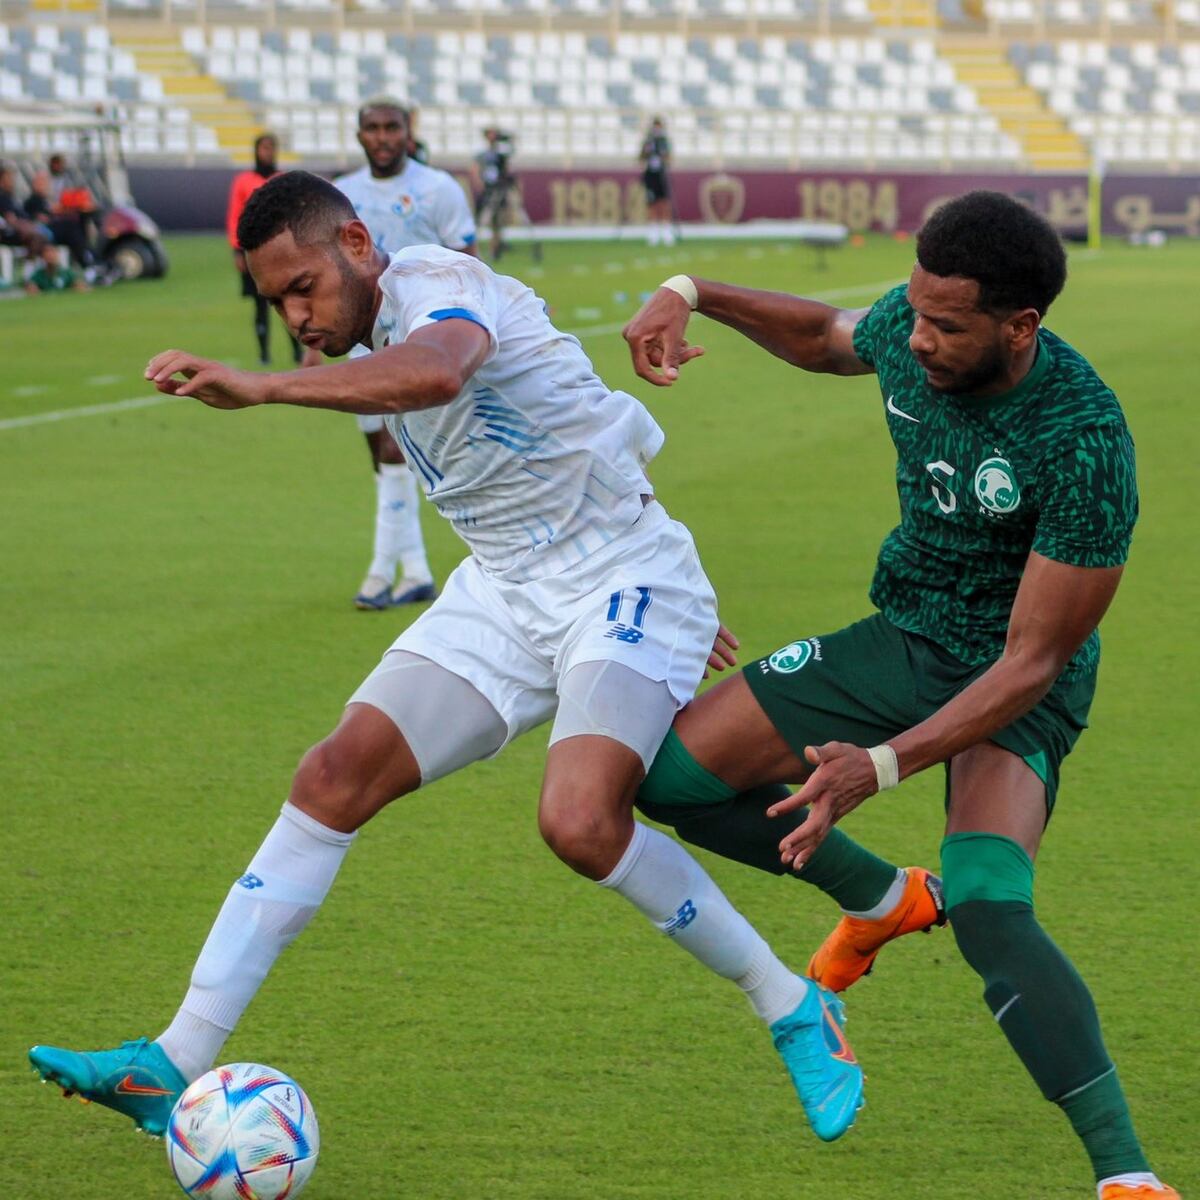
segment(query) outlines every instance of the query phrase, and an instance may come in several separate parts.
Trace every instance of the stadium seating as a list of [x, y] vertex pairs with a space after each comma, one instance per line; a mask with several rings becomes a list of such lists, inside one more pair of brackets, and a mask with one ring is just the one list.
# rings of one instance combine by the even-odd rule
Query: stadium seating
[[1009, 56], [1022, 70], [1028, 83], [1042, 93], [1051, 109], [1060, 114], [1075, 131], [1085, 138], [1102, 161], [1132, 164], [1176, 164], [1200, 162], [1200, 42], [1175, 46], [1144, 42], [1107, 43], [1095, 39], [1037, 43], [1013, 42]]
[[503, 34], [449, 31], [409, 34], [354, 30], [327, 32], [192, 27], [182, 33], [183, 47], [232, 94], [259, 108], [301, 156], [354, 154], [354, 106], [368, 94], [391, 93], [407, 97], [421, 109], [421, 133], [446, 157], [463, 159], [479, 148], [481, 127], [499, 120], [516, 133], [524, 161], [634, 159], [649, 112], [666, 114], [679, 162], [931, 162], [962, 160], [1018, 162], [1019, 148], [938, 56], [933, 41], [842, 35], [809, 38], [698, 36], [653, 32], [598, 34], [521, 31]]
[[[0, 23], [0, 102], [26, 100], [115, 105], [126, 120], [130, 155], [187, 158], [245, 156], [253, 130], [268, 124], [298, 158], [340, 163], [356, 160], [355, 109], [365, 97], [383, 92], [403, 96], [421, 109], [421, 134], [443, 161], [464, 162], [479, 148], [481, 128], [496, 122], [515, 132], [524, 164], [631, 163], [650, 114], [666, 117], [679, 165], [1053, 166], [1038, 156], [1036, 142], [1097, 153], [1105, 162], [1178, 168], [1200, 161], [1200, 0], [629, 0], [622, 0], [616, 22], [609, 4], [591, 0], [169, 0], [173, 23], [160, 22], [164, 0], [61, 0], [63, 13]], [[936, 27], [895, 28], [910, 3], [926, 4]], [[81, 3], [102, 4], [109, 26], [70, 15]], [[981, 40], [990, 54], [973, 57]]]

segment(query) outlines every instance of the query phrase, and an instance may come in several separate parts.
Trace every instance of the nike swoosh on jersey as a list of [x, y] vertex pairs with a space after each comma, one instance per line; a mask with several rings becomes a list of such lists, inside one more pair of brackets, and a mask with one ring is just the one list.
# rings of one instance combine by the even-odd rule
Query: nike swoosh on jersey
[[172, 1089], [166, 1089], [152, 1086], [140, 1085], [134, 1082], [132, 1074], [128, 1074], [115, 1086], [114, 1091], [119, 1094], [157, 1096], [166, 1096], [172, 1094]]
[[920, 419], [913, 416], [903, 411], [896, 406], [894, 402], [894, 393], [888, 396], [886, 405], [887, 411], [904, 419], [917, 423], [921, 423]]

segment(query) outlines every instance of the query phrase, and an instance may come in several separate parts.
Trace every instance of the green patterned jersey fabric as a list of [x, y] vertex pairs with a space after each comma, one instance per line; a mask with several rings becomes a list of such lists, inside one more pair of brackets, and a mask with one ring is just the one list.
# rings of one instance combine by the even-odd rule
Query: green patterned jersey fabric
[[[1046, 329], [1039, 331], [1036, 363], [1016, 389], [983, 399], [943, 395], [930, 388], [908, 345], [915, 317], [902, 285], [880, 298], [858, 324], [853, 338], [856, 354], [877, 373], [889, 429], [898, 454], [896, 478], [902, 519], [882, 545], [870, 593], [872, 602], [898, 627], [928, 638], [972, 666], [994, 661], [1002, 653], [1010, 613], [1027, 557], [1033, 551], [1059, 562], [1086, 567], [1111, 567], [1125, 562], [1138, 509], [1133, 442], [1116, 397], [1079, 353]], [[1065, 677], [1093, 670], [1099, 659], [1099, 637], [1093, 633], [1066, 667]]]

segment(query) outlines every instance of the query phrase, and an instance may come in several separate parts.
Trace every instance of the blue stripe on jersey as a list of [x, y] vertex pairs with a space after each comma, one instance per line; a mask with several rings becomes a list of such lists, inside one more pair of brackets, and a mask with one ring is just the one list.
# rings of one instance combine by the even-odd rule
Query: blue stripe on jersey
[[501, 424], [496, 421], [488, 421], [485, 426], [489, 431], [506, 436], [513, 440], [521, 443], [531, 450], [537, 447], [544, 439], [544, 435], [536, 435]]
[[402, 425], [398, 426], [405, 449], [409, 452], [409, 457], [415, 464], [425, 478], [431, 489], [444, 478], [443, 474], [432, 465], [421, 451]]
[[635, 610], [633, 620], [634, 627], [642, 627], [644, 618], [647, 610], [651, 603], [651, 588], [638, 586], [637, 590], [640, 594], [640, 598]]
[[550, 477], [539, 473], [526, 465], [522, 465], [519, 469], [540, 480], [548, 482], [550, 481]]
[[470, 234], [464, 235], [462, 240], [465, 246], [471, 246], [477, 241], [475, 232]]
[[610, 599], [607, 620], [614, 621], [618, 619], [623, 598], [623, 592], [619, 591], [613, 593]]
[[494, 427], [488, 426], [488, 430], [483, 437], [503, 445], [515, 452], [523, 454], [536, 448], [537, 443], [519, 442], [497, 432], [492, 432]]
[[487, 326], [481, 316], [468, 309], [459, 307], [436, 310], [427, 314], [434, 322], [449, 319], [463, 319], [473, 322], [486, 330]]
[[505, 421], [514, 426], [521, 426], [532, 429], [532, 422], [513, 409], [500, 405], [478, 403], [474, 409], [474, 414], [484, 420]]

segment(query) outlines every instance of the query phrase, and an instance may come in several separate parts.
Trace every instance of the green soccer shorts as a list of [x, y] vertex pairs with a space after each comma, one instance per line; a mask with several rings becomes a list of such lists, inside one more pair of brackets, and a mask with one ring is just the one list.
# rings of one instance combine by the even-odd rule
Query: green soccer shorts
[[[840, 740], [864, 747], [877, 745], [922, 722], [985, 672], [987, 666], [968, 666], [926, 638], [902, 630], [878, 613], [832, 634], [795, 641], [743, 669], [748, 686], [774, 726], [800, 758], [806, 746]], [[1097, 679], [1093, 672], [1057, 681], [1042, 701], [1026, 714], [991, 736], [991, 741], [1025, 760], [1046, 786], [1047, 817], [1054, 808], [1061, 764], [1084, 730]]]

